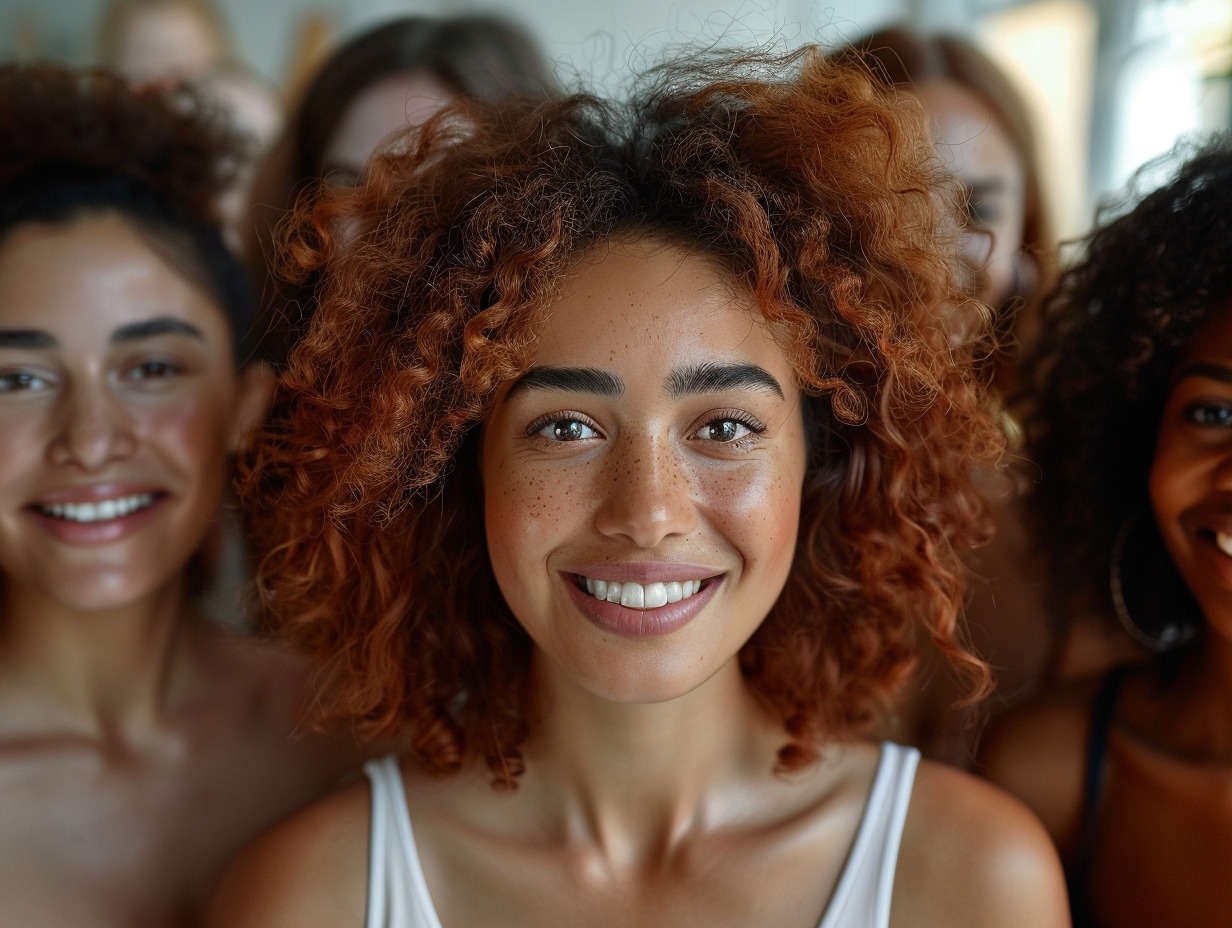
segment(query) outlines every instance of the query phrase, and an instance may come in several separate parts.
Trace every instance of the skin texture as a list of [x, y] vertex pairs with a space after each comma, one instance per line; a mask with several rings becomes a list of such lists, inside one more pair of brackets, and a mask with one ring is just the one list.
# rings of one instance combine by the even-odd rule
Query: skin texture
[[[0, 244], [0, 509], [0, 924], [176, 925], [194, 922], [224, 860], [258, 829], [329, 787], [349, 760], [329, 739], [289, 737], [298, 717], [303, 669], [280, 650], [231, 636], [196, 619], [185, 599], [184, 567], [216, 520], [230, 450], [263, 409], [267, 379], [260, 367], [238, 374], [233, 367], [231, 337], [222, 311], [170, 266], [122, 218], [97, 214], [60, 226], [20, 225]], [[89, 502], [143, 496], [153, 504], [130, 515], [83, 525], [48, 516], [40, 505]]]
[[[1159, 427], [1150, 480], [1151, 503], [1166, 547], [1202, 608], [1208, 631], [1200, 648], [1185, 657], [1175, 681], [1164, 685], [1155, 665], [1145, 665], [1130, 675], [1120, 699], [1108, 746], [1107, 772], [1096, 837], [1097, 852], [1088, 888], [1095, 915], [1108, 928], [1165, 924], [1215, 926], [1232, 919], [1232, 894], [1223, 873], [1232, 848], [1232, 681], [1232, 557], [1219, 549], [1215, 534], [1232, 532], [1232, 312], [1224, 309], [1209, 320], [1178, 367]], [[1049, 695], [1005, 717], [991, 730], [984, 746], [984, 767], [989, 777], [1019, 795], [1039, 814], [1070, 864], [1077, 850], [1085, 744], [1094, 685], [1087, 682]]]
[[389, 77], [376, 83], [359, 95], [350, 105], [321, 156], [320, 174], [332, 182], [350, 185], [355, 184], [369, 155], [391, 134], [422, 123], [454, 95], [448, 87], [429, 74], [404, 74]]
[[[515, 790], [495, 790], [482, 767], [435, 780], [404, 761], [403, 778], [431, 896], [443, 925], [766, 925], [812, 927], [821, 919], [859, 823], [877, 761], [877, 748], [865, 743], [830, 744], [818, 763], [790, 775], [775, 774], [774, 761], [786, 734], [744, 685], [735, 654], [778, 595], [790, 564], [805, 451], [792, 368], [746, 296], [712, 260], [660, 242], [643, 240], [602, 246], [578, 265], [544, 330], [531, 376], [506, 384], [484, 425], [482, 461], [490, 556], [504, 596], [532, 639], [536, 713], [523, 753], [527, 767]], [[1019, 805], [954, 771], [925, 763], [915, 788], [896, 885], [894, 925], [1066, 925], [1056, 859], [1042, 831]], [[210, 914], [214, 926], [362, 925], [364, 916], [369, 799], [360, 783], [271, 830], [232, 866]], [[577, 573], [649, 576], [649, 564], [700, 572], [702, 608], [673, 629], [596, 614], [571, 586]], [[756, 366], [774, 378], [781, 396], [762, 382], [672, 393], [671, 374], [706, 364]], [[592, 368], [625, 384], [619, 398], [589, 389], [545, 387], [542, 370]]]

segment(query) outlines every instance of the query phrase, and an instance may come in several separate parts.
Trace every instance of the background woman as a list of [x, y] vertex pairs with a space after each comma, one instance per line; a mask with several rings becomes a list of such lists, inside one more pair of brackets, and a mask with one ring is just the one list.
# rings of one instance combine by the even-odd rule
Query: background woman
[[[265, 263], [273, 257], [271, 245], [274, 229], [299, 196], [322, 181], [354, 186], [370, 153], [390, 135], [420, 123], [447, 101], [459, 95], [495, 102], [517, 95], [546, 96], [556, 87], [550, 66], [531, 38], [516, 26], [495, 16], [446, 18], [400, 17], [356, 36], [332, 54], [308, 84], [289, 119], [285, 133], [267, 161], [256, 184], [246, 247], [259, 272], [266, 272]], [[269, 333], [262, 345], [279, 364], [309, 314], [312, 303], [311, 280], [297, 287], [287, 287], [275, 271], [261, 278], [260, 295]]]
[[1135, 648], [1160, 652], [1140, 666], [1116, 670], [1102, 681], [1051, 693], [1006, 718], [988, 737], [984, 757], [988, 776], [1017, 792], [1038, 812], [1055, 838], [1069, 869], [1077, 920], [1110, 928], [1155, 925], [1223, 925], [1232, 917], [1226, 862], [1232, 858], [1232, 714], [1232, 561], [1232, 439], [1232, 156], [1232, 140], [1222, 136], [1201, 148], [1133, 209], [1107, 215], [1087, 242], [1083, 261], [1066, 273], [1048, 307], [1030, 446], [1043, 474], [1033, 503], [1038, 540], [1050, 559], [1053, 582], [1070, 609], [1120, 623]]
[[[998, 65], [969, 41], [952, 35], [924, 35], [902, 26], [872, 33], [839, 53], [840, 57], [862, 61], [881, 81], [914, 95], [923, 106], [943, 163], [953, 172], [965, 191], [967, 212], [962, 254], [974, 282], [976, 296], [994, 308], [998, 345], [994, 360], [994, 384], [1003, 395], [1016, 392], [1020, 348], [1033, 342], [1038, 331], [1038, 301], [1053, 277], [1054, 247], [1031, 117], [1022, 96]], [[974, 576], [965, 613], [977, 651], [995, 666], [998, 690], [994, 706], [1023, 695], [1057, 663], [1041, 565], [1031, 549], [1019, 510], [1019, 497], [1036, 475], [1028, 465], [980, 473], [981, 484], [992, 506], [997, 528], [993, 543], [973, 553], [968, 562]], [[922, 653], [927, 668], [897, 708], [890, 732], [924, 748], [927, 753], [958, 763], [968, 763], [978, 726], [968, 709], [955, 707], [962, 694], [962, 682], [944, 671], [931, 648]]]
[[197, 618], [192, 605], [193, 559], [215, 522], [232, 450], [263, 411], [269, 378], [260, 366], [246, 365], [251, 317], [244, 274], [221, 241], [213, 206], [228, 145], [197, 113], [192, 97], [131, 91], [116, 77], [43, 69], [0, 68], [0, 421], [0, 806], [0, 922], [9, 926], [192, 924], [224, 860], [255, 831], [334, 784], [347, 759], [321, 737], [291, 738], [302, 690], [300, 665], [277, 649], [234, 637]]
[[288, 247], [304, 271], [323, 268], [321, 304], [283, 379], [284, 413], [254, 445], [244, 491], [266, 553], [259, 572], [269, 609], [284, 631], [325, 662], [333, 711], [408, 735], [409, 754], [369, 766], [370, 779], [278, 827], [236, 863], [212, 913], [215, 925], [905, 925], [1063, 925], [1059, 869], [1042, 830], [1015, 804], [956, 771], [918, 762], [917, 752], [856, 737], [910, 669], [913, 635], [928, 634], [980, 685], [985, 670], [954, 638], [962, 587], [958, 550], [983, 536], [985, 522], [970, 480], [971, 464], [1000, 447], [972, 361], [981, 320], [938, 317], [962, 312], [951, 254], [959, 227], [921, 122], [886, 99], [861, 73], [831, 66], [810, 49], [784, 61], [712, 60], [660, 71], [627, 108], [581, 96], [558, 103], [457, 104], [369, 165], [363, 184], [302, 215]]

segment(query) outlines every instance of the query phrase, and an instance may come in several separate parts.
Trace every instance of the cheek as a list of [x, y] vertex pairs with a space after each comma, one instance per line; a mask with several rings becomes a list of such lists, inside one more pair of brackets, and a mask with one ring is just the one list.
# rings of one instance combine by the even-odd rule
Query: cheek
[[783, 467], [753, 467], [736, 469], [707, 479], [704, 486], [707, 503], [720, 532], [727, 541], [740, 551], [747, 569], [768, 571], [776, 576], [785, 577], [794, 555], [800, 515], [803, 461]]
[[197, 396], [187, 397], [181, 402], [154, 406], [136, 413], [140, 420], [140, 429], [150, 443], [188, 472], [197, 472], [203, 475], [221, 473], [227, 461], [233, 420], [233, 406], [229, 394], [221, 397]]
[[485, 453], [483, 461], [484, 515], [489, 556], [497, 581], [511, 605], [519, 598], [513, 586], [543, 574], [540, 568], [552, 551], [575, 530], [583, 518], [581, 505], [584, 495], [574, 474], [567, 468], [554, 468], [551, 473], [538, 472], [533, 468], [520, 468], [508, 458], [489, 458]]

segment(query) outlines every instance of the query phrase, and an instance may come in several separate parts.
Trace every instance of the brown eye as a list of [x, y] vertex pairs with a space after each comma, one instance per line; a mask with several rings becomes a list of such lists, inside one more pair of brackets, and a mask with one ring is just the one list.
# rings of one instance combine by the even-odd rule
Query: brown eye
[[1232, 406], [1211, 402], [1198, 402], [1186, 407], [1183, 414], [1186, 421], [1199, 426], [1226, 427], [1232, 425]]
[[35, 374], [27, 372], [13, 372], [0, 375], [0, 392], [8, 392], [31, 391], [42, 389], [48, 386], [48, 382], [43, 378]]
[[747, 424], [734, 419], [725, 418], [713, 420], [704, 424], [694, 435], [705, 440], [727, 443], [739, 440], [753, 433], [754, 429]]
[[580, 420], [567, 418], [560, 418], [545, 423], [537, 430], [538, 434], [556, 441], [567, 442], [583, 440], [597, 436], [597, 432], [590, 426]]

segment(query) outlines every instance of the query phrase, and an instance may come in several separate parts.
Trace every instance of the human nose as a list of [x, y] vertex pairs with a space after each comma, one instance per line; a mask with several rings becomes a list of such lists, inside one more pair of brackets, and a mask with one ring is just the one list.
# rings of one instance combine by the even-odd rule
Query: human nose
[[1232, 448], [1225, 448], [1214, 468], [1213, 479], [1215, 490], [1226, 493], [1232, 493]]
[[136, 438], [129, 418], [119, 402], [104, 389], [91, 389], [87, 387], [74, 387], [64, 396], [48, 455], [53, 465], [74, 464], [88, 471], [99, 470], [114, 460], [121, 459], [132, 453], [136, 446]]
[[680, 459], [665, 442], [621, 449], [606, 462], [607, 479], [602, 502], [596, 515], [596, 529], [610, 537], [625, 537], [641, 548], [651, 548], [670, 536], [688, 534], [697, 526], [697, 514], [690, 480]]

